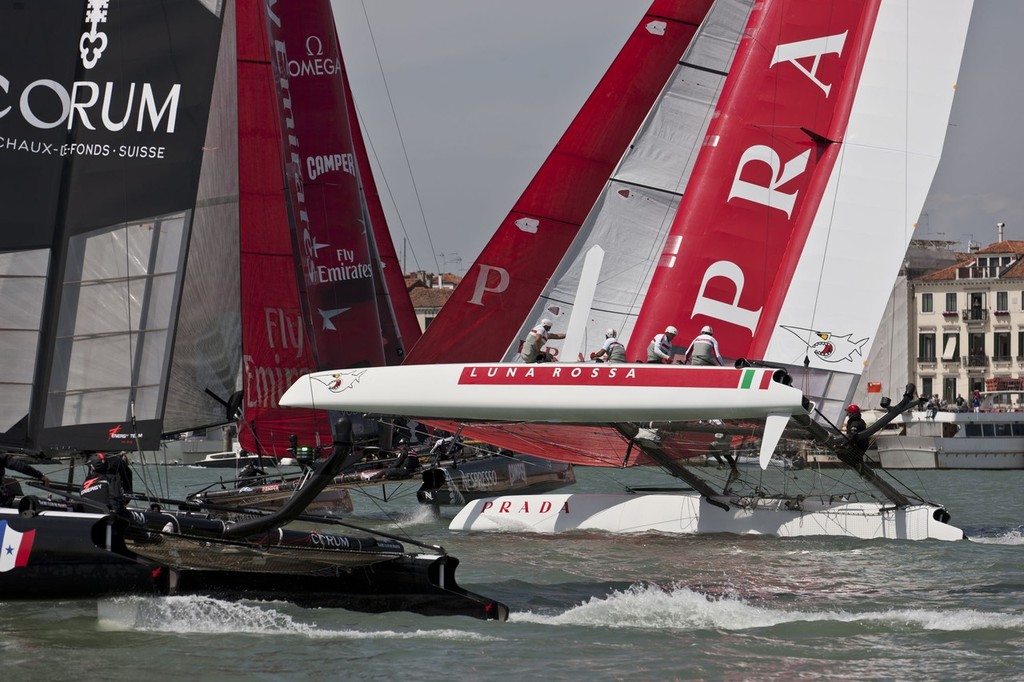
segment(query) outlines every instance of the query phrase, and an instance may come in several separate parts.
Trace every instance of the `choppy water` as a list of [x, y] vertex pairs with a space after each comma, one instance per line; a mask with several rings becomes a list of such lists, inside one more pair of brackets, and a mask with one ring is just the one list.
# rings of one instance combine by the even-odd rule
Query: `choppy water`
[[[959, 543], [792, 539], [724, 536], [455, 534], [446, 529], [454, 510], [437, 519], [404, 494], [384, 506], [356, 496], [356, 510], [372, 524], [440, 544], [462, 561], [457, 574], [461, 585], [508, 603], [513, 612], [507, 624], [406, 614], [367, 615], [336, 609], [301, 609], [285, 603], [232, 603], [199, 597], [139, 598], [0, 604], [0, 676], [4, 680], [102, 679], [179, 680], [403, 679], [407, 680], [608, 679], [653, 680], [679, 679], [742, 680], [817, 679], [981, 680], [1024, 679], [1024, 472], [902, 472], [901, 477], [946, 506], [972, 539]], [[171, 489], [179, 493], [219, 474], [196, 469], [167, 468]], [[578, 491], [609, 489], [604, 472], [579, 471]], [[383, 509], [398, 516], [400, 524], [386, 519]]]

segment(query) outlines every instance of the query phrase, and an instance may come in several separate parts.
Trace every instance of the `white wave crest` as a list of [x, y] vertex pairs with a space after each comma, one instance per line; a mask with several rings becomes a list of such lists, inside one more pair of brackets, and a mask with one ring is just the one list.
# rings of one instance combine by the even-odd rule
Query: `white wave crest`
[[976, 543], [983, 544], [1014, 545], [1024, 545], [1024, 528], [1020, 527], [1016, 527], [995, 535], [989, 536], [970, 537], [971, 541]]
[[203, 596], [176, 596], [172, 597], [122, 597], [98, 600], [98, 629], [108, 631], [122, 631], [174, 633], [212, 633], [294, 635], [317, 639], [375, 639], [380, 638], [473, 641], [498, 641], [495, 637], [449, 628], [402, 631], [384, 630], [342, 630], [320, 629], [315, 625], [301, 622], [268, 606], [225, 601]]
[[604, 598], [594, 598], [559, 615], [548, 616], [525, 612], [513, 612], [509, 622], [530, 622], [552, 625], [579, 625], [592, 627], [691, 630], [697, 629], [744, 630], [807, 622], [874, 623], [894, 623], [919, 627], [926, 630], [963, 631], [990, 629], [1024, 630], [1024, 616], [962, 609], [947, 611], [909, 609], [855, 613], [838, 610], [808, 611], [792, 611], [750, 604], [738, 597], [710, 597], [684, 587], [666, 591], [656, 586], [633, 586], [625, 591], [617, 591]]

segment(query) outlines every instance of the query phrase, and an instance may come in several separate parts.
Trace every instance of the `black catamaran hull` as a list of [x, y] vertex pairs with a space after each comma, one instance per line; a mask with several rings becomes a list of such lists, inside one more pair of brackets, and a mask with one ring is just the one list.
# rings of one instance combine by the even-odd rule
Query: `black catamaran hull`
[[[504, 494], [540, 494], [571, 485], [576, 481], [573, 465], [522, 454], [509, 455], [491, 454], [449, 457], [433, 460], [423, 468], [419, 461], [428, 459], [430, 455], [407, 452], [398, 456], [379, 459], [365, 459], [346, 469], [334, 479], [335, 484], [353, 487], [365, 487], [379, 484], [402, 483], [419, 478], [422, 482], [416, 494], [417, 500], [422, 504], [435, 506], [456, 505], [460, 506], [477, 499]], [[189, 499], [198, 502], [224, 504], [213, 493], [200, 498], [199, 494]], [[218, 491], [219, 496], [227, 491]]]
[[164, 582], [164, 592], [171, 594], [200, 594], [228, 600], [251, 599], [288, 601], [303, 607], [339, 608], [372, 613], [407, 611], [430, 616], [448, 616], [459, 615], [488, 620], [507, 620], [508, 608], [503, 604], [465, 590], [456, 584], [454, 574], [459, 559], [445, 555], [420, 555], [413, 557], [405, 556], [366, 567], [355, 568], [337, 575], [287, 575], [230, 571], [171, 571]]
[[11, 509], [0, 509], [0, 522], [5, 525], [1, 553], [19, 557], [0, 566], [0, 601], [73, 598], [91, 598], [114, 594], [131, 593], [138, 594], [157, 593], [152, 567], [142, 562], [126, 548], [123, 537], [126, 522], [112, 515], [47, 512], [43, 515], [24, 516]]
[[[189, 502], [208, 508], [216, 514], [232, 519], [241, 518], [228, 512], [217, 512], [217, 508], [251, 508], [269, 511], [279, 509], [301, 485], [300, 480], [286, 480], [284, 481], [246, 486], [234, 489], [212, 490], [197, 493], [188, 497]], [[325, 516], [338, 517], [351, 513], [353, 508], [351, 496], [347, 489], [341, 486], [328, 486], [306, 507], [306, 512]]]
[[197, 594], [226, 599], [283, 599], [305, 607], [335, 607], [367, 612], [406, 610], [425, 615], [463, 615], [484, 619], [508, 619], [507, 606], [460, 588], [453, 577], [459, 560], [446, 555], [400, 555], [367, 565], [321, 568], [315, 572], [219, 569], [173, 569], [133, 551], [130, 546], [147, 553], [146, 530], [118, 515], [52, 511], [20, 514], [13, 509], [0, 511], [3, 545], [0, 552], [9, 556], [0, 566], [0, 601], [99, 597], [125, 595], [180, 595]]
[[502, 494], [543, 494], [575, 483], [575, 473], [572, 464], [551, 461], [525, 455], [517, 455], [513, 457], [496, 457], [462, 461], [455, 465], [431, 468], [423, 472], [423, 483], [417, 493], [417, 499], [420, 503], [438, 506], [447, 505], [462, 505], [475, 500]]

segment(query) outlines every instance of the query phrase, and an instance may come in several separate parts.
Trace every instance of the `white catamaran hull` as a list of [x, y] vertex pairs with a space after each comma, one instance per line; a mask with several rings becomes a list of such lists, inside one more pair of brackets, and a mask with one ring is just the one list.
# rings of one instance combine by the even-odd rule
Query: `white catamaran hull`
[[695, 367], [676, 365], [553, 363], [540, 364], [506, 363], [376, 367], [314, 373], [301, 378], [278, 400], [281, 406], [459, 419], [548, 420], [567, 422], [611, 422], [717, 418], [748, 418], [779, 414], [806, 414], [808, 410], [801, 391], [773, 379], [777, 370], [760, 368]]
[[964, 538], [963, 530], [937, 520], [934, 515], [943, 513], [940, 507], [922, 504], [900, 508], [874, 503], [803, 499], [796, 510], [794, 500], [771, 499], [745, 500], [748, 506], [735, 505], [726, 497], [719, 499], [730, 508], [726, 511], [694, 493], [672, 494], [576, 494], [516, 495], [480, 499], [464, 507], [449, 525], [450, 530], [550, 533], [578, 530], [591, 530], [616, 533], [658, 532], [684, 534], [731, 533], [785, 537], [834, 536], [863, 539], [960, 540]]

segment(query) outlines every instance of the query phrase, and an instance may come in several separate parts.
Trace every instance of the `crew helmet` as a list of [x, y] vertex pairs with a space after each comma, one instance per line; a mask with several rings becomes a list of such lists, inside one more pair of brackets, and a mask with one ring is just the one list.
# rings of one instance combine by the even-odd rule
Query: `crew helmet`
[[618, 335], [617, 334], [616, 330], [613, 328], [608, 328], [606, 331], [605, 337], [608, 338], [614, 338]]
[[848, 406], [847, 411], [849, 414], [853, 414], [860, 413], [860, 409], [858, 405], [856, 404], [852, 404]]
[[670, 325], [670, 326], [666, 327], [665, 332], [665, 334], [669, 334], [676, 335], [678, 334], [678, 329], [677, 331], [676, 327]]
[[710, 325], [706, 325], [701, 329], [701, 333], [709, 335], [713, 335], [713, 330], [711, 326]]
[[545, 318], [541, 320], [540, 324], [547, 329], [551, 328], [552, 324], [551, 320], [547, 318]]
[[105, 473], [108, 468], [108, 463], [104, 454], [100, 452], [94, 452], [87, 460], [88, 465], [91, 470], [96, 473]]

